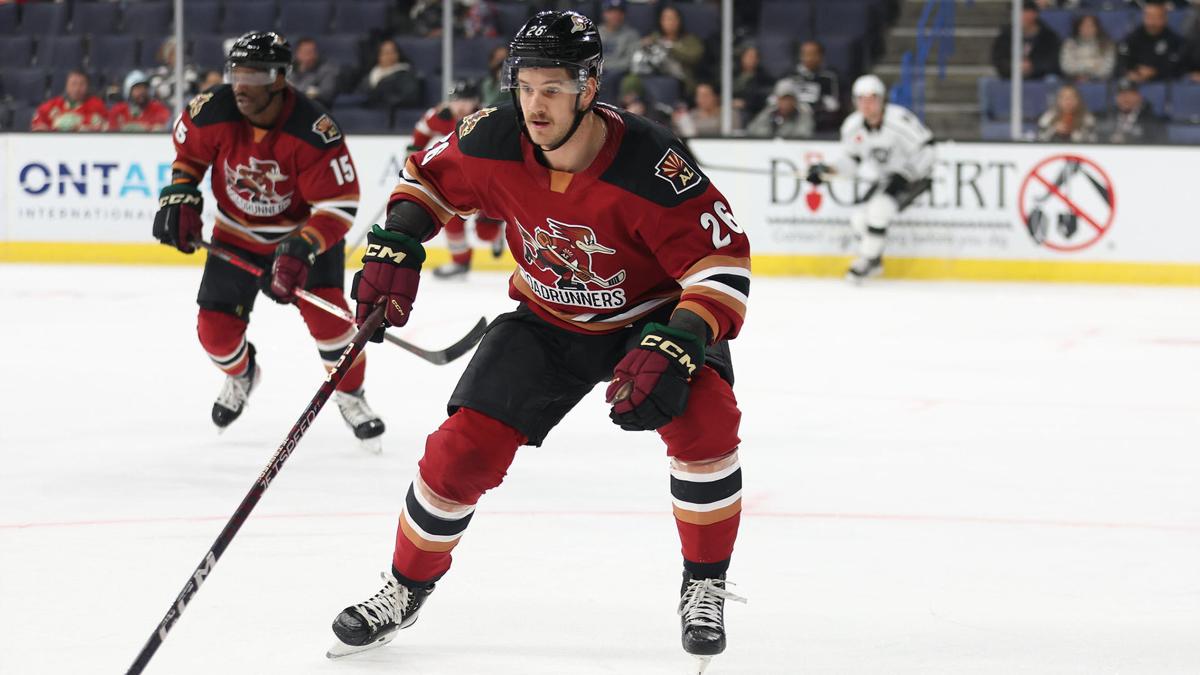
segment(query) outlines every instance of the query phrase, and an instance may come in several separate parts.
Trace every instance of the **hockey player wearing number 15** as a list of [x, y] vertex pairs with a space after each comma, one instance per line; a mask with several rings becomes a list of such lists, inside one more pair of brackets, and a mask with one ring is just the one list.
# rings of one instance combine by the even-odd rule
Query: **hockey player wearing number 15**
[[901, 106], [886, 102], [886, 87], [876, 75], [863, 75], [853, 83], [852, 95], [856, 109], [844, 122], [841, 129], [841, 153], [833, 165], [815, 164], [809, 167], [807, 180], [815, 185], [834, 177], [858, 178], [872, 185], [851, 213], [850, 223], [853, 233], [859, 240], [859, 255], [850, 265], [845, 277], [855, 282], [881, 274], [883, 269], [882, 258], [889, 223], [931, 185], [930, 177], [935, 157], [932, 134], [913, 113]]
[[[344, 235], [352, 225], [360, 196], [354, 167], [339, 127], [325, 110], [287, 84], [285, 77], [293, 59], [285, 38], [273, 32], [251, 32], [240, 37], [229, 50], [224, 83], [192, 99], [174, 126], [175, 157], [171, 184], [162, 190], [152, 234], [163, 243], [192, 254], [201, 235], [202, 196], [197, 186], [207, 170], [211, 172], [211, 187], [216, 202], [213, 244], [271, 271], [260, 279], [214, 255], [207, 257], [197, 299], [200, 306], [197, 327], [200, 344], [227, 379], [212, 409], [212, 421], [222, 430], [240, 416], [262, 373], [254, 344], [245, 339], [250, 316], [259, 290], [278, 303], [293, 304], [299, 288], [348, 310], [344, 294]], [[366, 449], [378, 453], [384, 424], [368, 406], [362, 392], [366, 363], [363, 355], [337, 387], [335, 399], [344, 418]], [[327, 368], [332, 368], [357, 330], [349, 321], [333, 317], [304, 302], [297, 306]]]
[[[625, 431], [655, 430], [666, 446], [676, 526], [682, 543], [683, 581], [679, 605], [683, 648], [704, 660], [725, 650], [724, 600], [734, 598], [725, 581], [740, 520], [739, 410], [734, 396], [728, 343], [741, 329], [749, 291], [749, 244], [723, 197], [677, 138], [648, 120], [595, 102], [604, 71], [599, 33], [590, 19], [573, 12], [546, 11], [531, 18], [512, 40], [502, 76], [514, 103], [484, 109], [462, 120], [454, 134], [410, 158], [391, 197], [385, 226], [374, 227], [353, 291], [360, 323], [381, 302], [389, 325], [406, 324], [413, 309], [426, 242], [448, 223], [480, 210], [508, 222], [507, 241], [519, 268], [510, 279], [509, 294], [519, 307], [494, 320], [448, 401], [449, 418], [428, 438], [400, 517], [390, 569], [380, 592], [336, 616], [331, 658], [380, 646], [412, 622], [451, 564], [451, 552], [465, 532], [482, 495], [500, 484], [521, 445], [540, 446], [558, 422], [600, 382], [610, 381], [606, 393], [611, 419]], [[515, 582], [510, 611], [536, 579]]]

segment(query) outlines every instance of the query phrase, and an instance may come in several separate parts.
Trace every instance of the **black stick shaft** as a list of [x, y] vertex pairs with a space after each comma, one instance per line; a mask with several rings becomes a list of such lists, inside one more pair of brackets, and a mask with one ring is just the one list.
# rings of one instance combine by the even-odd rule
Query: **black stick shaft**
[[127, 673], [133, 675], [141, 674], [191, 599], [207, 579], [213, 568], [293, 451], [336, 387], [353, 365], [371, 335], [382, 322], [384, 308], [381, 304], [370, 314], [287, 436], [192, 574], [158, 626], [149, 638]]

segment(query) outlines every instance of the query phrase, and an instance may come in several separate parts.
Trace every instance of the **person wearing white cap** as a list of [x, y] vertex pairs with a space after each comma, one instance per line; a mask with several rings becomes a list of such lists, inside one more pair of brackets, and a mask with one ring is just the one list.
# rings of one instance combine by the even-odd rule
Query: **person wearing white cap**
[[901, 106], [886, 102], [886, 86], [877, 76], [868, 74], [857, 79], [853, 85], [852, 96], [856, 109], [841, 126], [842, 153], [831, 165], [819, 163], [809, 166], [807, 179], [816, 186], [832, 177], [858, 178], [873, 184], [851, 214], [850, 225], [860, 242], [859, 255], [851, 264], [846, 276], [854, 282], [883, 273], [882, 258], [889, 223], [931, 185], [930, 176], [934, 161], [934, 141], [931, 131], [910, 111]]
[[800, 102], [796, 86], [791, 79], [783, 79], [776, 83], [768, 106], [761, 111], [747, 126], [747, 134], [753, 137], [774, 138], [811, 138], [814, 128], [814, 115], [812, 109], [808, 104]]

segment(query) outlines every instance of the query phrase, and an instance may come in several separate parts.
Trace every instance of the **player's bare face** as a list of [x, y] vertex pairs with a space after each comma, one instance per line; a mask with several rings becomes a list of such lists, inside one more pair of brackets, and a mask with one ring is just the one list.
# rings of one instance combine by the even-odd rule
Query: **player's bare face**
[[253, 121], [264, 114], [273, 101], [271, 94], [273, 89], [278, 89], [277, 82], [270, 82], [270, 75], [263, 71], [246, 68], [236, 67], [228, 71], [234, 94], [236, 106], [241, 113]]
[[883, 106], [883, 101], [881, 97], [871, 94], [872, 95], [859, 96], [855, 100], [857, 110], [871, 126], [878, 126], [882, 118]]
[[568, 77], [567, 69], [551, 68], [522, 68], [518, 75], [518, 85], [519, 99], [530, 138], [535, 144], [545, 147], [553, 146], [567, 134], [574, 122], [578, 89], [578, 81]]

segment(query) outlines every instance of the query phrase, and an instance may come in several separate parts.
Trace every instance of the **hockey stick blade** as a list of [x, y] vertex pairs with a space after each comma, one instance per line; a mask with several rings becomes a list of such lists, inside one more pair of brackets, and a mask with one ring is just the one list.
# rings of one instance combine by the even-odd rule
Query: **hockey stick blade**
[[486, 332], [487, 324], [487, 319], [482, 316], [468, 334], [452, 345], [442, 350], [426, 350], [389, 334], [385, 333], [384, 338], [411, 353], [436, 365], [444, 365], [461, 357], [470, 351], [482, 338]]

